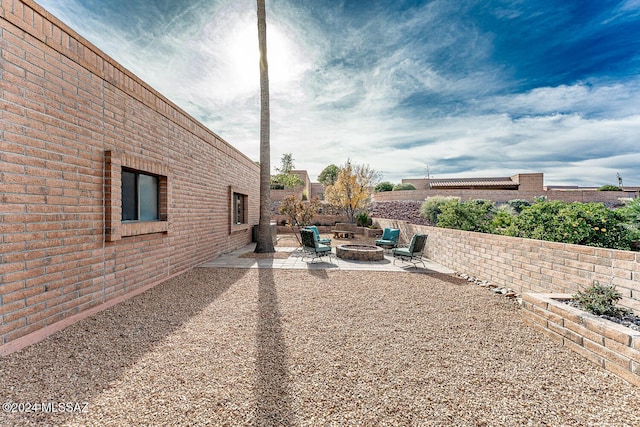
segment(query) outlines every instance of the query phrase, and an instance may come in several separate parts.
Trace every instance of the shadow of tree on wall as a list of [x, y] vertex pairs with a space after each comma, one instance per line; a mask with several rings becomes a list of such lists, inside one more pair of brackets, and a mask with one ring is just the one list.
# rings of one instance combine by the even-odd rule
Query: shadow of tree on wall
[[255, 389], [256, 399], [256, 425], [293, 425], [288, 388], [289, 377], [287, 353], [277, 292], [272, 268], [259, 268], [258, 304], [258, 315], [256, 333], [256, 385]]

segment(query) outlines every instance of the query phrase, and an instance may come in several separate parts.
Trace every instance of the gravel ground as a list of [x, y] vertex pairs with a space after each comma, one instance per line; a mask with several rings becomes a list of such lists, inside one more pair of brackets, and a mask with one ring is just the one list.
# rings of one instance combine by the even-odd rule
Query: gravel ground
[[299, 425], [322, 426], [328, 425], [599, 426], [640, 426], [640, 391], [524, 325], [518, 307], [506, 299], [449, 275], [315, 270], [195, 269], [128, 301], [74, 325], [40, 343], [0, 359], [1, 402], [78, 402], [83, 413], [0, 413], [0, 425], [126, 426], [131, 425]]

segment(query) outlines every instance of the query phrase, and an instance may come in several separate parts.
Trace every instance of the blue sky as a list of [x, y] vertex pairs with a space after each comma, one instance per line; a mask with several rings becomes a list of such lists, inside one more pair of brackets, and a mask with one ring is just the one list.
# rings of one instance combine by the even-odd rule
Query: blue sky
[[[348, 158], [383, 172], [383, 180], [394, 182], [426, 176], [427, 167], [432, 178], [509, 176], [521, 172], [544, 172], [546, 185], [616, 185], [618, 172], [626, 185], [640, 185], [640, 0], [405, 0], [267, 0], [267, 21], [271, 98], [271, 135], [272, 165], [277, 166], [283, 153], [292, 152], [296, 168], [308, 170], [312, 180], [329, 164], [343, 164]], [[38, 0], [41, 5], [255, 161], [259, 158], [259, 80], [255, 0]]]

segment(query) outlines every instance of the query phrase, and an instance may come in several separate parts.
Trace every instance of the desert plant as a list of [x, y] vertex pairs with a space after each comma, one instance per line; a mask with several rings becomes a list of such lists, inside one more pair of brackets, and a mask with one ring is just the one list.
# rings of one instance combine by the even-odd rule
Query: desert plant
[[614, 285], [601, 285], [597, 280], [589, 287], [578, 291], [573, 298], [580, 306], [584, 310], [598, 316], [603, 315], [614, 317], [620, 317], [629, 313], [629, 310], [620, 307], [616, 307], [616, 304], [622, 297], [621, 293], [616, 290]]
[[415, 186], [413, 184], [407, 183], [402, 183], [394, 185], [392, 191], [412, 190], [416, 190]]
[[372, 222], [367, 212], [362, 211], [355, 216], [356, 222], [358, 226], [365, 227], [369, 226]]

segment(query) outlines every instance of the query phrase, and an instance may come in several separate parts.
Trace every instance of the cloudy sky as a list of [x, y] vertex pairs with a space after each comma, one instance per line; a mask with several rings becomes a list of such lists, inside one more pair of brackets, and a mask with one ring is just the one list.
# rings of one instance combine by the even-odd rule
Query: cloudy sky
[[[627, 186], [640, 184], [640, 0], [267, 0], [267, 24], [271, 95], [271, 137], [272, 165], [277, 166], [283, 153], [292, 153], [297, 169], [307, 169], [313, 180], [327, 164], [365, 163], [382, 172], [385, 181], [425, 177], [428, 169], [431, 178], [508, 176], [521, 172], [544, 172], [546, 185], [616, 185], [618, 172]], [[255, 0], [37, 0], [41, 5], [248, 156], [259, 160], [259, 75]]]

